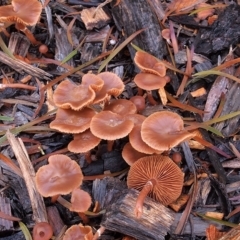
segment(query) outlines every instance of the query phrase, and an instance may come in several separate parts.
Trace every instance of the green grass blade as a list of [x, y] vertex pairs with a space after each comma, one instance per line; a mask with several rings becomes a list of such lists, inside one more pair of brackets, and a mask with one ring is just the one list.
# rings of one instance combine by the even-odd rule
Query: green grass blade
[[131, 35], [123, 42], [108, 56], [106, 60], [105, 59], [99, 68], [98, 73], [100, 73], [106, 66], [120, 51], [129, 43], [139, 34], [143, 31], [144, 31], [144, 29], [140, 29], [142, 30], [139, 30]]
[[0, 34], [0, 46], [4, 53], [5, 53], [10, 57], [14, 59], [15, 59], [15, 58], [13, 54], [8, 48], [2, 38]]
[[13, 117], [3, 116], [5, 115], [0, 115], [0, 120], [3, 121], [12, 121], [15, 119]]
[[32, 240], [32, 237], [28, 229], [24, 223], [23, 222], [19, 222], [19, 224], [20, 228], [24, 235], [26, 240]]

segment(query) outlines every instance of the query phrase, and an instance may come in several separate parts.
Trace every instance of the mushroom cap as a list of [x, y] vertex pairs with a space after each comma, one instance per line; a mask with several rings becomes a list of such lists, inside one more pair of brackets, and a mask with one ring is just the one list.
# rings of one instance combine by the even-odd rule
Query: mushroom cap
[[73, 191], [71, 195], [71, 205], [72, 205], [70, 210], [72, 211], [79, 212], [84, 212], [88, 210], [90, 208], [92, 201], [91, 197], [88, 192], [85, 191], [81, 189], [78, 188], [74, 190]]
[[167, 29], [163, 29], [161, 33], [162, 33], [162, 37], [166, 40], [170, 40], [170, 30], [168, 27]]
[[88, 73], [86, 74], [84, 74], [82, 78], [82, 85], [87, 86], [85, 87], [89, 87], [89, 86], [96, 92], [101, 90], [104, 84], [104, 82], [101, 78], [94, 74]]
[[137, 108], [136, 107], [131, 101], [124, 99], [116, 99], [118, 100], [114, 100], [110, 101], [110, 104], [105, 107], [104, 110], [111, 111], [113, 112], [121, 115], [134, 114], [137, 112]]
[[169, 157], [160, 155], [155, 155], [151, 156], [144, 157], [135, 162], [131, 167], [128, 174], [127, 183], [128, 187], [136, 189], [140, 191], [149, 180], [154, 180], [156, 183], [153, 188], [149, 195], [154, 199], [160, 202], [165, 205], [169, 204], [176, 200], [180, 195], [182, 190], [183, 184], [183, 174], [180, 169]]
[[135, 125], [132, 130], [129, 134], [129, 141], [132, 146], [136, 151], [147, 154], [157, 154], [161, 153], [161, 152], [151, 147], [142, 140], [141, 133], [141, 125], [139, 124], [140, 125]]
[[33, 229], [33, 240], [47, 240], [51, 239], [51, 238], [53, 235], [53, 231], [52, 227], [49, 223], [45, 222], [40, 222], [36, 223]]
[[118, 77], [115, 73], [109, 72], [103, 72], [97, 75], [97, 76], [101, 78], [104, 82], [104, 85], [100, 91], [96, 93], [96, 98], [95, 96], [94, 104], [99, 103], [103, 101], [110, 95], [116, 97], [120, 95], [123, 91], [125, 86], [120, 77]]
[[102, 111], [94, 116], [90, 124], [90, 129], [93, 134], [99, 138], [106, 140], [114, 140], [122, 138], [128, 135], [132, 129], [134, 125], [134, 123], [130, 120], [126, 119], [122, 116], [116, 113], [114, 113], [110, 111]]
[[41, 167], [38, 170], [35, 177], [37, 189], [42, 196], [46, 197], [64, 194], [68, 194], [81, 185], [83, 179], [83, 175], [81, 169], [77, 163], [67, 156], [61, 154], [57, 154], [49, 157], [49, 164]]
[[184, 124], [182, 118], [176, 113], [168, 111], [161, 111], [153, 114], [146, 118], [142, 124], [141, 131], [141, 135], [144, 142], [151, 147], [160, 151], [166, 151], [176, 146], [182, 142], [193, 137], [194, 135], [184, 130]]
[[65, 233], [63, 237], [63, 240], [92, 240], [93, 238], [92, 228], [89, 226], [84, 226], [81, 224], [77, 225], [74, 225], [69, 228]]
[[122, 152], [122, 156], [124, 160], [125, 160], [127, 164], [131, 166], [131, 165], [139, 159], [143, 157], [148, 156], [148, 155], [141, 152], [139, 152], [132, 147], [130, 143], [127, 143], [123, 148]]
[[95, 111], [89, 108], [83, 108], [83, 109], [79, 111], [75, 111], [71, 109], [64, 109], [58, 108], [55, 120], [53, 120], [50, 124], [50, 128], [55, 129], [56, 129], [61, 132], [68, 133], [74, 133], [72, 134], [80, 133], [84, 131], [90, 127], [90, 123], [93, 116], [96, 114]]
[[75, 138], [68, 144], [68, 149], [70, 152], [79, 153], [84, 153], [89, 151], [95, 147], [100, 143], [101, 139], [93, 135], [89, 129], [84, 132], [77, 134], [76, 133], [73, 137]]
[[140, 69], [143, 72], [149, 73], [157, 75], [161, 77], [164, 77], [166, 74], [166, 69], [165, 65], [152, 55], [146, 52], [141, 51], [137, 51], [135, 56], [134, 59], [135, 63]]
[[129, 99], [136, 107], [137, 109], [137, 112], [141, 112], [142, 111], [146, 108], [145, 99], [143, 96], [134, 96]]
[[130, 114], [126, 116], [125, 119], [127, 119], [131, 120], [134, 124], [135, 125], [141, 125], [142, 123], [146, 118], [146, 117], [140, 114]]
[[1, 6], [0, 9], [0, 21], [1, 23], [5, 23], [5, 22], [13, 24], [14, 23], [20, 23], [24, 25], [35, 25], [37, 22], [39, 18], [42, 11], [42, 4], [37, 0], [27, 0], [29, 1], [21, 0], [12, 0], [12, 4], [11, 5]]
[[56, 106], [61, 108], [68, 109], [70, 108], [76, 111], [77, 111], [88, 105], [92, 103], [96, 95], [94, 91], [91, 87], [92, 86], [82, 85], [77, 85], [71, 81], [69, 80], [64, 80], [59, 84], [54, 92], [53, 96], [53, 100]]
[[164, 77], [160, 77], [160, 76], [149, 73], [139, 73], [134, 77], [134, 81], [136, 85], [140, 88], [145, 90], [149, 90], [149, 91], [157, 89], [162, 88], [166, 85], [166, 78]]

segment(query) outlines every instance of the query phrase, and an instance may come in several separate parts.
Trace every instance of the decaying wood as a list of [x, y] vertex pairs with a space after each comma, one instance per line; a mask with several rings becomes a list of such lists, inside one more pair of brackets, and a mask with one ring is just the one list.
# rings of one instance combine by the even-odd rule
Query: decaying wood
[[102, 180], [95, 180], [93, 183], [93, 192], [94, 200], [99, 202], [101, 209], [106, 209], [101, 225], [105, 227], [109, 230], [115, 231], [134, 237], [137, 239], [142, 240], [165, 239], [165, 236], [169, 230], [172, 223], [174, 219], [174, 212], [168, 208], [148, 197], [145, 199], [143, 209], [143, 214], [141, 218], [136, 218], [134, 213], [134, 209], [139, 191], [132, 189], [126, 189], [126, 183], [119, 180], [115, 178], [105, 178]]
[[[0, 211], [10, 216], [12, 216], [11, 211], [10, 199], [9, 199], [5, 197], [1, 197], [0, 195]], [[0, 218], [0, 225], [1, 231], [6, 230], [13, 230], [13, 221], [5, 220], [7, 219]]]
[[20, 73], [20, 74], [24, 74], [24, 72], [25, 72], [30, 75], [38, 78], [41, 79], [49, 80], [49, 79], [51, 76], [52, 75], [39, 68], [37, 68], [29, 64], [17, 59], [14, 59], [10, 57], [6, 54], [4, 52], [0, 51], [0, 62], [1, 62], [7, 65], [12, 68], [16, 71]]
[[28, 38], [24, 35], [18, 32], [13, 32], [10, 37], [8, 45], [9, 50], [14, 54], [24, 57], [26, 57], [27, 54], [31, 43], [30, 42]]
[[35, 222], [48, 222], [47, 217], [47, 215], [43, 199], [41, 195], [37, 192], [34, 176], [35, 178], [35, 172], [31, 162], [26, 151], [26, 149], [21, 139], [20, 138], [16, 139], [14, 135], [9, 131], [8, 130], [6, 134], [9, 144], [10, 144], [18, 162], [24, 178], [28, 191], [32, 207], [33, 214], [33, 218]]
[[[114, 21], [119, 31], [122, 31], [125, 37], [126, 38], [140, 29], [144, 29], [144, 31], [136, 37], [132, 42], [143, 50], [161, 59], [163, 58], [164, 53], [164, 49], [165, 44], [162, 39], [160, 25], [156, 16], [155, 12], [152, 12], [152, 8], [149, 6], [148, 1], [144, 0], [134, 0], [136, 1], [128, 0], [121, 0], [119, 4], [115, 6], [116, 1], [111, 2], [113, 7], [112, 12]], [[129, 50], [133, 60], [135, 54], [135, 50], [129, 45]]]
[[[64, 58], [68, 56], [73, 50], [73, 48], [69, 42], [67, 37], [67, 33], [66, 30], [62, 28], [58, 28], [56, 25], [54, 29], [56, 44], [55, 55], [55, 59], [61, 62], [62, 60], [63, 62]], [[62, 73], [68, 71], [64, 68], [59, 66], [58, 65], [57, 70]], [[73, 67], [74, 67], [74, 62], [72, 58], [71, 59], [67, 61], [67, 64]]]
[[102, 8], [98, 8], [92, 7], [93, 8], [89, 8], [82, 10], [81, 14], [81, 18], [87, 30], [91, 30], [94, 28], [100, 28], [105, 26], [109, 23], [111, 18], [106, 13]]

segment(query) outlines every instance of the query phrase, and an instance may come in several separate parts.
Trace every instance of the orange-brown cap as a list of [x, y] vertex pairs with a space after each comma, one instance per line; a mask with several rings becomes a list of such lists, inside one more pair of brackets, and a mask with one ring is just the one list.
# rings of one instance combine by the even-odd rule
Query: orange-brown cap
[[118, 100], [114, 100], [110, 101], [110, 104], [105, 107], [104, 110], [111, 111], [113, 112], [121, 115], [134, 114], [137, 112], [137, 108], [136, 107], [131, 101], [124, 99], [116, 99]]
[[69, 228], [65, 233], [63, 237], [63, 240], [92, 240], [93, 238], [92, 228], [89, 226], [84, 226], [81, 224], [77, 225], [74, 225]]
[[93, 134], [99, 138], [106, 140], [114, 140], [122, 138], [128, 135], [132, 129], [134, 125], [134, 123], [130, 120], [123, 118], [125, 117], [110, 111], [102, 111], [94, 116], [90, 124], [90, 129]]
[[33, 240], [47, 240], [51, 239], [51, 238], [53, 235], [53, 230], [50, 224], [46, 222], [39, 222], [37, 223], [36, 223], [33, 229]]
[[84, 75], [83, 74], [82, 81], [82, 85], [85, 85], [83, 86], [89, 87], [89, 86], [96, 92], [101, 90], [104, 84], [104, 82], [101, 78], [94, 74], [88, 73]]
[[130, 143], [126, 143], [122, 151], [122, 156], [124, 160], [125, 160], [127, 164], [131, 166], [131, 165], [139, 159], [148, 155], [140, 152], [139, 152], [132, 147]]
[[73, 137], [75, 138], [68, 144], [68, 149], [70, 152], [79, 153], [84, 153], [89, 151], [95, 147], [100, 143], [101, 139], [93, 135], [89, 129], [84, 132], [77, 134], [76, 133]]
[[[161, 153], [161, 152], [151, 147], [142, 140], [141, 133], [141, 125], [139, 124], [140, 125], [135, 125], [131, 132], [130, 131], [129, 138], [130, 144], [131, 144], [133, 148], [139, 152], [147, 154], [157, 154]], [[154, 142], [154, 139], [153, 140]]]
[[75, 111], [70, 109], [64, 109], [58, 108], [55, 120], [53, 120], [50, 124], [50, 128], [55, 129], [56, 129], [61, 132], [68, 133], [72, 133], [74, 134], [82, 132], [89, 128], [92, 117], [96, 114], [93, 109], [87, 108], [83, 108], [83, 109], [79, 111]]
[[150, 180], [154, 181], [155, 183], [152, 190], [150, 194], [151, 197], [165, 205], [167, 205], [176, 200], [180, 195], [182, 190], [183, 184], [183, 174], [180, 169], [169, 157], [160, 155], [156, 155], [152, 156], [144, 157], [134, 163], [131, 167], [128, 174], [127, 184], [129, 188], [134, 188], [140, 191], [146, 183]]
[[8, 26], [15, 23], [19, 23], [25, 25], [35, 25], [37, 22], [39, 18], [42, 11], [42, 7], [41, 3], [37, 0], [27, 0], [29, 1], [21, 0], [12, 0], [12, 4], [11, 5], [1, 6], [0, 9], [0, 22], [2, 23], [6, 23], [6, 26]]
[[145, 102], [145, 98], [142, 96], [134, 96], [129, 99], [136, 107], [137, 109], [137, 112], [140, 112], [144, 110], [146, 106]]
[[176, 146], [182, 142], [193, 137], [194, 135], [184, 130], [184, 124], [182, 118], [178, 114], [168, 111], [161, 111], [153, 114], [146, 118], [142, 124], [141, 133], [142, 138], [145, 143], [151, 147], [160, 151], [166, 151]]
[[81, 185], [83, 179], [83, 175], [81, 169], [77, 163], [67, 156], [61, 154], [57, 154], [49, 157], [49, 164], [41, 167], [38, 170], [35, 177], [37, 189], [42, 196], [46, 197], [64, 194], [68, 194]]
[[166, 74], [166, 69], [165, 65], [152, 55], [146, 52], [141, 51], [137, 51], [135, 56], [134, 58], [135, 64], [139, 67], [142, 72], [145, 72], [157, 75], [161, 77], [164, 77]]
[[149, 91], [157, 89], [162, 88], [166, 85], [166, 78], [164, 77], [160, 77], [160, 76], [149, 73], [139, 73], [134, 77], [134, 81], [136, 85], [140, 88], [145, 90], [149, 90]]
[[141, 125], [142, 123], [146, 118], [146, 117], [140, 114], [130, 114], [126, 116], [125, 119], [127, 119], [131, 120], [134, 124], [135, 125]]
[[80, 212], [84, 212], [88, 210], [90, 208], [92, 201], [91, 197], [88, 192], [85, 191], [78, 188], [74, 190], [73, 191], [71, 195], [71, 211]]
[[125, 86], [120, 77], [118, 77], [115, 73], [109, 72], [103, 72], [97, 75], [100, 78], [104, 81], [104, 85], [100, 91], [96, 93], [96, 98], [95, 96], [94, 104], [99, 103], [103, 101], [110, 95], [116, 97], [120, 95], [123, 91]]
[[53, 100], [56, 106], [61, 108], [68, 109], [70, 108], [77, 111], [88, 105], [92, 103], [96, 95], [94, 91], [91, 87], [91, 86], [80, 85], [76, 85], [76, 84], [69, 80], [64, 80], [59, 84], [54, 92], [53, 96]]

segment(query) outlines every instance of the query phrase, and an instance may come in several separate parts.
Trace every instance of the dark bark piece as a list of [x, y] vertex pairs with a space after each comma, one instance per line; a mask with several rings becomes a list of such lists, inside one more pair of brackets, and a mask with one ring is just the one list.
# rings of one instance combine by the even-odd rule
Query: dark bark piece
[[[236, 82], [234, 82], [231, 86], [226, 96], [226, 101], [224, 105], [223, 109], [220, 116], [222, 116], [228, 114], [232, 112], [239, 111], [240, 109], [239, 101], [240, 89], [240, 84]], [[240, 116], [239, 115], [235, 117], [225, 121], [219, 123], [215, 125], [216, 130], [217, 129], [226, 137], [233, 135], [238, 131], [239, 131], [240, 120]]]
[[41, 79], [49, 80], [49, 79], [52, 75], [48, 73], [43, 70], [33, 66], [29, 64], [24, 62], [17, 59], [14, 59], [10, 57], [6, 54], [4, 52], [0, 51], [0, 62], [1, 62], [7, 65], [12, 68], [16, 71], [20, 73], [20, 74], [24, 74], [24, 72], [25, 72], [30, 75], [38, 78]]
[[217, 20], [212, 25], [211, 29], [201, 29], [198, 34], [196, 38], [195, 45], [195, 52], [207, 55], [211, 54], [212, 52], [216, 52], [224, 49], [228, 49], [231, 45], [235, 45], [239, 42], [240, 32], [239, 26], [240, 20], [240, 6], [237, 4], [232, 4], [226, 7], [224, 11], [220, 13]]
[[22, 231], [19, 232], [14, 234], [8, 237], [4, 237], [4, 240], [26, 240], [26, 239]]
[[143, 207], [143, 213], [141, 218], [136, 218], [134, 213], [134, 209], [139, 192], [133, 189], [129, 189], [122, 192], [121, 196], [117, 196], [114, 201], [114, 202], [110, 207], [106, 209], [106, 213], [103, 217], [101, 224], [102, 226], [106, 227], [106, 229], [119, 232], [133, 237], [139, 240], [159, 240], [164, 239], [170, 229], [170, 227], [174, 220], [174, 212], [167, 208], [161, 204], [148, 197], [145, 199]]
[[[61, 62], [66, 57], [73, 51], [73, 48], [69, 42], [67, 37], [67, 33], [65, 29], [61, 28], [58, 28], [56, 25], [54, 29], [56, 44], [55, 55], [55, 59]], [[68, 70], [64, 68], [59, 66], [57, 67], [58, 71], [62, 73], [67, 71]], [[73, 67], [74, 67], [74, 62], [72, 57], [71, 59], [66, 62], [69, 65]]]
[[[111, 2], [113, 7], [112, 12], [114, 21], [119, 31], [123, 31], [125, 38], [129, 37], [132, 34], [141, 29], [146, 29], [136, 37], [132, 42], [143, 50], [155, 56], [160, 59], [162, 59], [164, 54], [164, 43], [162, 39], [160, 25], [157, 18], [155, 13], [154, 13], [146, 0], [121, 0], [119, 4], [115, 6], [116, 1]], [[133, 60], [135, 54], [135, 50], [129, 45], [128, 44], [129, 51]]]
[[[1, 197], [0, 195], [0, 208], [1, 212], [2, 212], [10, 216], [12, 216], [11, 211], [10, 200], [8, 198], [4, 197]], [[13, 230], [13, 221], [10, 221], [3, 218], [0, 218], [0, 224], [1, 232], [7, 230]]]
[[8, 46], [9, 50], [14, 54], [24, 57], [26, 57], [29, 48], [31, 43], [30, 42], [28, 38], [24, 35], [18, 32], [12, 32], [11, 35]]

